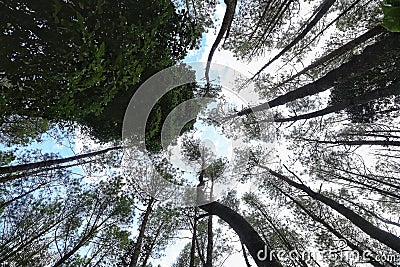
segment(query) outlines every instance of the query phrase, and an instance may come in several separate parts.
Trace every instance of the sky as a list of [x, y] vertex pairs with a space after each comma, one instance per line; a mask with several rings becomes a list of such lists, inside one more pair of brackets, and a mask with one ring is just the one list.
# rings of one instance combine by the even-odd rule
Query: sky
[[[252, 64], [246, 64], [236, 59], [232, 52], [218, 48], [214, 55], [212, 62], [230, 67], [249, 77], [265, 64], [263, 60], [252, 62]], [[207, 62], [208, 54], [216, 38], [215, 30], [209, 30], [208, 33], [203, 33], [200, 49], [189, 52], [183, 62], [187, 63], [196, 62]], [[187, 243], [191, 240], [187, 238], [185, 239], [179, 239], [173, 244], [167, 247], [163, 254], [166, 255], [158, 260], [152, 260], [156, 267], [158, 263], [163, 267], [172, 266], [179, 254]], [[230, 255], [223, 265], [225, 267], [237, 267], [246, 266], [244, 261], [239, 242], [235, 242], [235, 247], [240, 251]], [[206, 132], [201, 138], [209, 138], [215, 142], [217, 150], [219, 150], [227, 144], [225, 139], [218, 135], [214, 135], [216, 132]], [[225, 11], [225, 4], [223, 2], [217, 6], [215, 16], [219, 22], [223, 18]], [[183, 231], [181, 234], [186, 237], [190, 237], [190, 231]]]

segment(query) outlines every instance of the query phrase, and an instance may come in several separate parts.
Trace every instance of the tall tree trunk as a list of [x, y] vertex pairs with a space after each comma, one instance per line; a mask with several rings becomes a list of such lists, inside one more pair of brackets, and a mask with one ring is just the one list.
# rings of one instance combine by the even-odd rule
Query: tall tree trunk
[[7, 206], [13, 202], [18, 200], [30, 194], [44, 186], [50, 183], [51, 182], [46, 182], [44, 183], [39, 185], [34, 188], [23, 193], [22, 194], [8, 200], [0, 203], [0, 210]]
[[233, 20], [237, 3], [237, 0], [224, 0], [224, 1], [226, 5], [226, 9], [224, 17], [218, 34], [216, 39], [213, 44], [209, 53], [207, 61], [205, 73], [206, 81], [206, 91], [204, 95], [205, 96], [207, 96], [210, 88], [210, 80], [209, 73], [212, 60], [214, 54], [225, 34], [226, 33], [228, 34]]
[[[378, 178], [374, 178], [375, 175], [368, 175], [356, 173], [351, 171], [342, 169], [340, 168], [334, 167], [334, 169], [344, 172], [348, 174], [358, 176], [364, 178], [368, 180], [372, 180], [372, 181], [376, 182], [392, 187], [400, 190], [400, 185], [396, 185], [392, 183], [384, 181], [383, 180], [382, 178], [391, 178], [389, 177], [381, 176], [377, 176], [375, 177], [380, 177], [380, 179]], [[326, 171], [322, 169], [318, 169], [318, 171]]]
[[212, 256], [213, 250], [213, 230], [212, 215], [209, 215], [208, 219], [207, 232], [207, 251], [206, 262], [205, 267], [210, 267], [214, 266], [212, 264], [213, 254]]
[[298, 201], [291, 195], [285, 192], [277, 186], [273, 185], [276, 189], [277, 189], [284, 195], [288, 198], [292, 200], [295, 204], [309, 216], [312, 220], [321, 224], [334, 235], [339, 239], [344, 240], [345, 240], [348, 246], [352, 249], [358, 251], [360, 255], [368, 255], [366, 256], [369, 260], [369, 263], [376, 267], [384, 267], [384, 265], [383, 265], [378, 262], [371, 256], [367, 254], [364, 254], [365, 251], [361, 248], [342, 235], [340, 232], [335, 229], [324, 220], [316, 215], [308, 209]]
[[400, 141], [379, 140], [345, 140], [331, 141], [323, 140], [307, 139], [303, 139], [303, 140], [317, 143], [326, 144], [330, 144], [349, 145], [370, 145], [389, 146], [400, 146]]
[[[264, 10], [261, 16], [258, 20], [258, 21], [252, 31], [250, 35], [248, 36], [248, 40], [252, 40], [253, 38], [253, 37], [257, 31], [258, 27], [259, 28], [266, 17], [267, 14], [271, 7], [271, 4], [273, 4], [273, 1], [271, 0], [264, 6]], [[269, 27], [274, 19], [272, 19], [271, 22], [266, 29], [267, 31], [269, 28]]]
[[117, 146], [109, 148], [89, 153], [74, 156], [65, 158], [48, 160], [44, 161], [37, 162], [18, 165], [14, 166], [10, 166], [0, 167], [0, 174], [13, 173], [13, 172], [30, 170], [35, 169], [46, 167], [50, 167], [51, 166], [65, 163], [82, 159], [104, 154], [110, 151], [117, 150], [122, 148], [122, 146]]
[[[259, 48], [260, 50], [262, 44], [266, 42], [270, 35], [272, 33], [276, 26], [279, 22], [294, 0], [291, 0], [287, 1], [283, 1], [277, 10], [267, 26], [264, 31], [261, 37], [260, 36], [254, 45], [250, 54], [249, 58], [252, 58], [257, 52]], [[255, 34], [256, 28], [253, 33], [249, 36], [249, 40], [251, 40], [252, 39], [254, 34]], [[268, 11], [266, 9], [264, 12]], [[259, 23], [261, 22], [260, 20]]]
[[313, 95], [324, 91], [336, 85], [343, 83], [347, 78], [359, 76], [366, 70], [375, 66], [379, 62], [385, 59], [385, 51], [391, 51], [397, 48], [400, 41], [400, 34], [396, 33], [389, 33], [387, 37], [365, 48], [363, 52], [359, 55], [354, 56], [347, 62], [329, 72], [324, 76], [313, 82], [300, 87], [283, 95], [279, 96], [272, 100], [254, 107], [248, 108], [227, 117], [228, 119], [264, 110], [282, 105], [304, 97]]
[[313, 118], [326, 115], [332, 113], [336, 112], [358, 105], [367, 103], [373, 100], [394, 95], [400, 94], [400, 82], [396, 82], [384, 88], [377, 89], [373, 91], [364, 94], [355, 98], [349, 98], [345, 99], [338, 103], [327, 107], [321, 110], [291, 117], [285, 118], [274, 118], [274, 122], [288, 122], [300, 120]]
[[279, 58], [303, 39], [307, 34], [322, 18], [328, 11], [330, 8], [335, 2], [335, 0], [324, 0], [320, 7], [318, 8], [319, 10], [316, 14], [314, 18], [308, 23], [303, 31], [292, 41], [274, 57], [259, 70], [251, 79], [253, 79], [259, 75], [262, 71], [277, 59]]
[[149, 247], [148, 251], [147, 251], [142, 263], [142, 267], [146, 267], [151, 254], [155, 246], [162, 229], [164, 222], [165, 221], [161, 221], [161, 222], [158, 227], [155, 234], [153, 239]]
[[65, 169], [70, 168], [76, 166], [83, 165], [92, 162], [94, 162], [94, 160], [88, 160], [90, 161], [81, 162], [72, 164], [57, 166], [45, 168], [40, 169], [26, 172], [22, 172], [17, 174], [6, 174], [5, 176], [1, 177], [0, 178], [0, 183], [2, 183], [15, 180], [41, 173], [45, 172], [49, 172], [55, 170]]
[[326, 62], [335, 58], [343, 54], [348, 51], [349, 51], [362, 44], [373, 37], [386, 31], [382, 26], [378, 25], [371, 29], [366, 32], [360, 36], [338, 48], [328, 54], [317, 59], [312, 63], [296, 74], [285, 80], [277, 85], [276, 87], [279, 87], [293, 80], [303, 74], [304, 74], [310, 70], [315, 68]]
[[304, 192], [312, 198], [321, 202], [332, 208], [352, 222], [356, 226], [371, 237], [377, 240], [391, 248], [400, 254], [400, 238], [391, 233], [385, 231], [375, 226], [365, 219], [359, 215], [343, 205], [330, 198], [323, 195], [319, 193], [315, 192], [305, 185], [297, 183], [292, 180], [286, 176], [272, 170], [267, 167], [258, 165], [262, 168], [267, 170], [271, 175], [276, 177], [284, 181], [289, 185], [298, 189]]
[[[383, 195], [389, 196], [395, 198], [400, 199], [400, 195], [397, 194], [371, 185], [364, 182], [363, 182], [353, 179], [336, 174], [332, 174], [328, 172], [330, 176], [332, 179], [328, 179], [326, 180], [331, 181], [333, 179], [337, 179], [347, 181], [351, 183], [360, 185], [364, 187], [375, 191], [380, 193]], [[318, 170], [322, 172], [324, 171], [320, 170]]]
[[340, 198], [347, 202], [348, 202], [360, 209], [371, 215], [377, 219], [384, 223], [393, 225], [399, 227], [400, 227], [400, 223], [397, 223], [390, 220], [384, 218], [370, 210], [366, 208], [360, 204], [350, 200], [350, 199], [345, 198], [340, 196], [337, 196]]
[[150, 215], [152, 211], [152, 206], [155, 200], [152, 196], [148, 201], [148, 204], [142, 220], [138, 236], [131, 256], [130, 258], [129, 267], [136, 267], [138, 262], [142, 246], [144, 236], [148, 221], [150, 217]]
[[[292, 245], [291, 243], [282, 232], [275, 224], [271, 219], [266, 213], [265, 210], [263, 210], [262, 206], [257, 203], [257, 202], [252, 200], [251, 202], [253, 205], [269, 223], [271, 226], [271, 227], [273, 230], [278, 236], [286, 247], [288, 251], [297, 251], [297, 248]], [[300, 262], [301, 266], [305, 267], [309, 266], [307, 264], [301, 256], [296, 259]]]
[[199, 208], [195, 207], [194, 212], [194, 217], [192, 228], [193, 226], [193, 230], [191, 243], [190, 256], [189, 267], [194, 267], [195, 265], [195, 255], [197, 236], [197, 220], [198, 222], [197, 214], [198, 209]]
[[251, 265], [248, 258], [246, 251], [246, 249], [242, 241], [241, 240], [241, 245], [243, 256], [244, 259], [247, 267], [251, 267]]
[[83, 237], [77, 245], [76, 245], [67, 253], [54, 264], [53, 267], [57, 267], [61, 266], [73, 255], [81, 248], [85, 245], [92, 236], [94, 232], [93, 230], [93, 232], [89, 232], [87, 236]]
[[[259, 235], [254, 229], [243, 217], [233, 210], [215, 201], [198, 207], [202, 209], [210, 214], [216, 215], [227, 223], [234, 230], [245, 245], [258, 267], [282, 267], [275, 257], [275, 256], [271, 254], [271, 251], [269, 247], [267, 247], [265, 243]], [[260, 255], [262, 256], [266, 256], [266, 260], [259, 259]]]

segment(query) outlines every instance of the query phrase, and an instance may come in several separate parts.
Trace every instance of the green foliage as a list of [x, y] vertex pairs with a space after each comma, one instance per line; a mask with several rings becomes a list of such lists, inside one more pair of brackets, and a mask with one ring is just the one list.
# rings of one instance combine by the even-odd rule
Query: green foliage
[[15, 155], [11, 152], [6, 152], [0, 151], [0, 166], [4, 166], [9, 165], [14, 159], [15, 161]]
[[[3, 2], [0, 10], [2, 47], [0, 55], [4, 59], [0, 62], [1, 76], [1, 107], [0, 116], [2, 120], [14, 115], [34, 117], [39, 117], [52, 121], [72, 120], [84, 123], [89, 117], [98, 117], [112, 100], [118, 101], [118, 95], [127, 92], [131, 96], [139, 84], [152, 74], [170, 65], [183, 58], [187, 50], [197, 46], [201, 30], [190, 18], [188, 14], [181, 10], [176, 10], [172, 2], [167, 0], [153, 1], [136, 0], [112, 1], [68, 1], [54, 0], [53, 4], [20, 0]], [[105, 123], [110, 127], [116, 120]]]
[[0, 143], [6, 146], [19, 145], [27, 144], [42, 133], [48, 130], [51, 126], [48, 120], [38, 117], [34, 117], [14, 115], [4, 119], [0, 126]]
[[383, 2], [381, 6], [384, 16], [382, 24], [385, 28], [392, 32], [400, 32], [400, 0], [387, 0]]
[[[151, 152], [157, 152], [161, 150], [161, 131], [164, 122], [173, 109], [181, 103], [194, 97], [195, 85], [186, 85], [175, 88], [163, 96], [156, 104], [152, 110], [150, 114], [149, 119], [146, 124], [146, 148]], [[182, 134], [186, 131], [192, 128], [194, 121], [187, 125], [181, 125], [180, 121], [173, 117], [170, 125], [178, 127], [184, 126], [183, 129], [169, 129], [172, 131], [178, 130], [179, 133]]]

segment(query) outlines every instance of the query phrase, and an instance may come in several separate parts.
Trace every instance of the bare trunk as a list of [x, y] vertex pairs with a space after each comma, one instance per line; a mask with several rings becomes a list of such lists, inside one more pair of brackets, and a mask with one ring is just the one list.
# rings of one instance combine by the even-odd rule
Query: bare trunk
[[369, 263], [376, 267], [385, 267], [374, 259], [374, 257], [364, 253], [365, 251], [361, 248], [342, 235], [340, 232], [335, 229], [324, 220], [316, 215], [310, 211], [305, 207], [298, 201], [289, 194], [285, 192], [276, 186], [273, 186], [276, 188], [283, 194], [290, 199], [302, 210], [309, 216], [312, 220], [321, 224], [334, 235], [339, 239], [344, 240], [345, 240], [348, 246], [352, 249], [357, 251], [362, 255], [368, 255], [366, 256], [369, 260]]
[[314, 82], [307, 84], [267, 102], [250, 108], [245, 109], [233, 115], [226, 117], [229, 118], [233, 118], [237, 116], [241, 116], [264, 110], [286, 104], [298, 99], [316, 94], [324, 91], [334, 86], [342, 83], [350, 77], [356, 77], [362, 74], [366, 70], [375, 66], [380, 61], [384, 60], [386, 54], [381, 51], [391, 51], [395, 48], [397, 48], [400, 41], [400, 34], [390, 33], [388, 37], [373, 44], [365, 48], [362, 54], [354, 56], [350, 60], [339, 67], [329, 72], [324, 76]]
[[314, 142], [324, 144], [330, 144], [349, 145], [371, 145], [390, 146], [400, 146], [400, 141], [379, 140], [353, 140], [347, 141], [349, 140], [329, 141], [323, 140], [307, 139], [303, 139], [306, 141]]
[[319, 9], [314, 18], [310, 21], [302, 32], [273, 58], [258, 71], [251, 79], [253, 79], [258, 76], [261, 72], [277, 59], [279, 58], [303, 39], [307, 34], [322, 18], [328, 11], [330, 8], [335, 2], [335, 0], [324, 0], [324, 1], [318, 9]]
[[205, 96], [207, 96], [210, 88], [210, 82], [209, 73], [212, 60], [214, 54], [219, 45], [222, 40], [225, 33], [228, 33], [234, 16], [237, 3], [237, 0], [224, 0], [224, 1], [226, 5], [226, 9], [224, 17], [218, 34], [217, 37], [212, 46], [210, 52], [208, 56], [205, 73], [206, 81], [207, 85], [206, 89]]
[[276, 172], [264, 166], [259, 167], [266, 169], [272, 175], [284, 181], [291, 186], [296, 188], [304, 192], [312, 198], [321, 202], [332, 208], [345, 217], [361, 230], [367, 234], [371, 237], [377, 240], [391, 248], [399, 253], [400, 253], [400, 238], [389, 232], [383, 230], [375, 226], [365, 219], [359, 215], [348, 208], [332, 199], [327, 197], [312, 190], [308, 187], [303, 184], [300, 184], [295, 182], [286, 176]]
[[197, 235], [197, 220], [198, 220], [197, 216], [197, 212], [198, 208], [196, 206], [195, 209], [194, 214], [193, 229], [192, 238], [191, 242], [190, 257], [189, 267], [194, 267], [195, 265], [195, 254]]
[[384, 88], [378, 89], [364, 94], [355, 98], [348, 98], [343, 100], [339, 103], [336, 104], [317, 111], [295, 116], [287, 118], [274, 118], [274, 122], [287, 122], [313, 118], [326, 115], [332, 113], [340, 111], [348, 108], [354, 106], [367, 103], [373, 100], [394, 95], [400, 94], [400, 82], [396, 82]]
[[212, 215], [209, 215], [208, 219], [207, 234], [207, 251], [206, 262], [205, 267], [210, 267], [214, 266], [212, 264], [213, 254], [212, 256], [213, 248], [213, 231], [212, 227], [213, 227], [212, 219]]
[[152, 211], [152, 206], [155, 200], [152, 196], [149, 200], [146, 210], [144, 214], [137, 239], [131, 256], [130, 259], [129, 267], [136, 267], [139, 259], [140, 251], [141, 253], [142, 244], [145, 232], [150, 215]]
[[32, 163], [18, 165], [14, 166], [10, 166], [0, 167], [0, 174], [13, 173], [13, 172], [30, 170], [32, 169], [36, 169], [65, 163], [82, 159], [99, 155], [104, 154], [110, 151], [117, 150], [122, 148], [121, 146], [117, 146], [93, 152], [60, 159], [56, 159], [44, 161]]
[[[245, 245], [258, 267], [282, 267], [275, 257], [275, 256], [271, 254], [271, 249], [265, 243], [259, 235], [249, 223], [240, 215], [236, 212], [229, 208], [217, 202], [212, 202], [199, 207], [210, 214], [216, 215], [227, 223], [234, 230]], [[265, 255], [265, 260], [262, 259]]]
[[162, 229], [164, 222], [162, 221], [158, 227], [153, 239], [149, 247], [148, 251], [147, 251], [142, 263], [142, 267], [146, 267], [151, 254], [155, 246]]
[[92, 160], [88, 161], [71, 164], [58, 166], [45, 168], [31, 171], [18, 173], [19, 174], [6, 174], [5, 176], [1, 177], [0, 178], [0, 183], [2, 183], [14, 180], [19, 179], [30, 176], [46, 172], [49, 172], [55, 170], [65, 169], [70, 168], [76, 166], [83, 165], [94, 161], [95, 160]]
[[311, 64], [296, 74], [285, 80], [277, 85], [276, 88], [291, 81], [303, 74], [304, 74], [310, 70], [315, 68], [328, 61], [333, 59], [358, 46], [362, 44], [373, 37], [381, 33], [385, 32], [385, 30], [382, 26], [378, 25], [358, 37], [338, 48], [326, 55], [317, 59]]

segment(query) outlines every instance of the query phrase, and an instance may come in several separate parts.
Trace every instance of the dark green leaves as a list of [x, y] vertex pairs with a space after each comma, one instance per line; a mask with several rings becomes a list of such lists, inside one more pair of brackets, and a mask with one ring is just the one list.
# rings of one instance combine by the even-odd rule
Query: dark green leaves
[[384, 16], [384, 17], [382, 25], [387, 29], [392, 32], [400, 32], [400, 0], [387, 0], [381, 5]]

